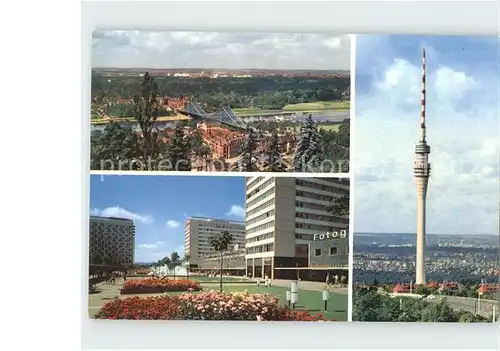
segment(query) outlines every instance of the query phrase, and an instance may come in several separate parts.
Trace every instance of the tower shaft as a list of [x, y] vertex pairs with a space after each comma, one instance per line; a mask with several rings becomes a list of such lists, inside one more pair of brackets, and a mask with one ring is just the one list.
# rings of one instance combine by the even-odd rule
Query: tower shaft
[[415, 147], [415, 158], [413, 168], [414, 176], [416, 181], [417, 191], [417, 223], [416, 258], [416, 284], [425, 284], [426, 280], [425, 273], [426, 222], [426, 200], [428, 181], [430, 174], [430, 164], [428, 158], [430, 151], [430, 147], [426, 141], [426, 57], [424, 48], [422, 59], [422, 75], [420, 129], [420, 136], [418, 144]]
[[417, 178], [417, 227], [416, 250], [416, 284], [425, 284], [426, 280], [425, 273], [425, 259], [426, 237], [426, 200], [427, 182], [427, 178]]

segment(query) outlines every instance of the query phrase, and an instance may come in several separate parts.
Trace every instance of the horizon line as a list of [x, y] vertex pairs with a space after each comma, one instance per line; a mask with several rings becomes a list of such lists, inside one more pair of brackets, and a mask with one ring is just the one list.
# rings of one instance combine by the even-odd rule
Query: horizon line
[[[434, 233], [426, 233], [426, 235], [449, 235], [453, 236], [466, 235], [474, 235], [495, 236], [500, 236], [500, 234], [474, 233], [476, 234], [468, 233], [469, 234], [461, 233], [440, 233], [442, 234]], [[415, 235], [418, 233], [414, 232], [364, 232], [360, 231], [358, 232], [354, 231], [353, 234], [377, 234], [375, 235], [382, 234], [408, 234]]]
[[346, 72], [351, 73], [351, 69], [327, 69], [305, 68], [226, 68], [208, 67], [204, 68], [186, 67], [143, 67], [139, 66], [135, 67], [126, 66], [128, 67], [114, 66], [91, 66], [91, 69], [126, 69], [130, 70], [134, 69], [138, 70], [149, 69], [159, 69], [166, 70], [170, 69], [175, 70], [224, 70], [228, 71], [247, 70], [273, 71], [314, 71], [318, 72], [323, 71], [334, 71]]

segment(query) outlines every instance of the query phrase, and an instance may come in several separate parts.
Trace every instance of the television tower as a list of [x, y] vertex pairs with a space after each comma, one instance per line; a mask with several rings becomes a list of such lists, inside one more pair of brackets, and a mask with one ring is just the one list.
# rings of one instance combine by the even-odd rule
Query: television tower
[[420, 138], [418, 143], [415, 147], [415, 158], [413, 166], [413, 171], [416, 182], [417, 190], [417, 232], [416, 255], [416, 284], [425, 284], [426, 280], [425, 275], [426, 219], [426, 198], [431, 166], [429, 162], [430, 147], [426, 141], [426, 57], [425, 50], [423, 48], [422, 61], [421, 115], [420, 118]]

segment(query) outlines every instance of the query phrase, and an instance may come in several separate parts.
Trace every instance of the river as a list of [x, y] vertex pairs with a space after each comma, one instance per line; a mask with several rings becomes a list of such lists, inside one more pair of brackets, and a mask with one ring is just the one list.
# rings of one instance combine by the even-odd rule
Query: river
[[[348, 118], [349, 118], [349, 110], [344, 111], [333, 111], [315, 112], [311, 112], [313, 119], [318, 122], [325, 123], [323, 122], [339, 123]], [[249, 122], [260, 121], [269, 121], [276, 120], [276, 116], [271, 116], [268, 115], [264, 116], [254, 116], [242, 118], [242, 120]], [[310, 113], [299, 113], [289, 116], [284, 116], [282, 121], [293, 120], [300, 122], [305, 120]], [[156, 128], [160, 129], [170, 128], [175, 126], [176, 122], [169, 121], [167, 122], [159, 122], [155, 123]], [[132, 129], [138, 131], [140, 130], [138, 123], [122, 122], [121, 125]], [[91, 125], [91, 131], [100, 130], [104, 130], [105, 125]]]

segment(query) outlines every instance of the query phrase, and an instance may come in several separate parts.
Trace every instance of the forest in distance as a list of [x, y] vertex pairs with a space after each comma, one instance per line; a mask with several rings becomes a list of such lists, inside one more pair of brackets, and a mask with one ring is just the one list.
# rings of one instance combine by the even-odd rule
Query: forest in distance
[[[172, 98], [191, 97], [199, 103], [207, 108], [207, 112], [226, 105], [235, 110], [241, 109], [282, 110], [285, 106], [306, 103], [323, 102], [348, 101], [350, 94], [350, 77], [332, 78], [277, 77], [235, 78], [228, 77], [216, 79], [155, 76], [155, 80], [158, 85], [158, 96], [167, 96]], [[111, 76], [94, 73], [92, 75], [91, 91], [93, 103], [96, 103], [111, 99], [132, 99], [137, 92], [134, 88], [137, 84], [137, 76]], [[345, 109], [347, 104], [339, 105]]]

